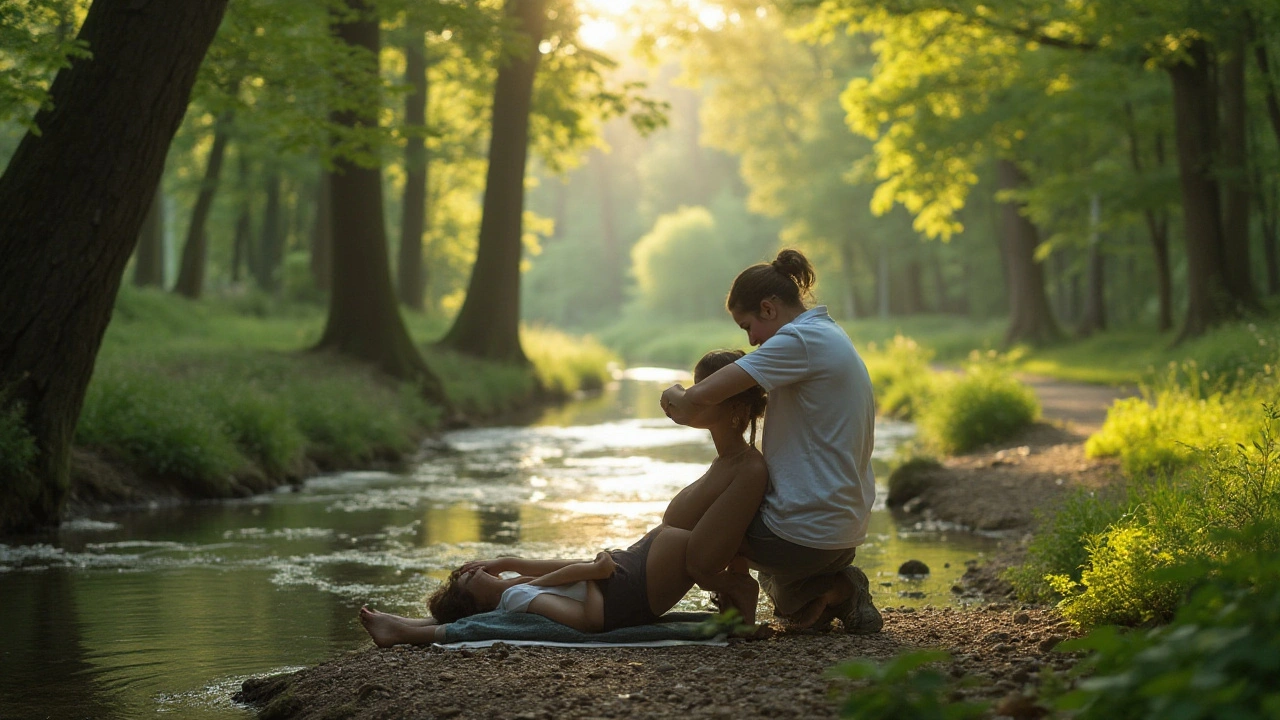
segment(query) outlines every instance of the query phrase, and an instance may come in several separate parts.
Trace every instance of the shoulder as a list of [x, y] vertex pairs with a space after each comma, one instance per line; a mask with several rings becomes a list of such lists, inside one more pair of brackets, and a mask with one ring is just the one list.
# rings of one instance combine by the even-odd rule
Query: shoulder
[[757, 450], [752, 450], [745, 454], [737, 471], [737, 478], [753, 484], [767, 484], [768, 478], [768, 467], [763, 455]]

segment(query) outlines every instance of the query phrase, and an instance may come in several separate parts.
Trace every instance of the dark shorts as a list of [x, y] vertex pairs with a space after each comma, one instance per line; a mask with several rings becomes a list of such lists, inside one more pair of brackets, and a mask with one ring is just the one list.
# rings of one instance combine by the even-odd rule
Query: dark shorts
[[655, 622], [659, 618], [650, 609], [647, 594], [647, 578], [646, 565], [650, 548], [661, 527], [654, 529], [626, 550], [609, 551], [616, 565], [615, 573], [605, 580], [597, 581], [602, 592], [604, 604], [604, 621], [603, 632], [622, 627], [638, 626]]

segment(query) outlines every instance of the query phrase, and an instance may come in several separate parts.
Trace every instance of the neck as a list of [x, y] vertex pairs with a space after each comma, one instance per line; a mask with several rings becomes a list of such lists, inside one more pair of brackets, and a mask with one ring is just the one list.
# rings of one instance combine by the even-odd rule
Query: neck
[[780, 324], [788, 324], [801, 314], [808, 310], [802, 305], [783, 307], [779, 309], [779, 316]]
[[724, 458], [737, 455], [749, 446], [741, 431], [726, 426], [711, 428], [712, 439], [716, 449], [718, 458]]

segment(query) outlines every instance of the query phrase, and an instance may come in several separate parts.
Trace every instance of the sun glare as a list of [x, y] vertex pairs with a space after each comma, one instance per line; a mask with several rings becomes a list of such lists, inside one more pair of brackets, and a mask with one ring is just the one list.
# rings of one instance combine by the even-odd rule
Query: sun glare
[[621, 24], [625, 15], [637, 5], [638, 0], [583, 0], [582, 5], [582, 22], [579, 32], [579, 37], [585, 45], [598, 49], [604, 49], [614, 44], [623, 33]]

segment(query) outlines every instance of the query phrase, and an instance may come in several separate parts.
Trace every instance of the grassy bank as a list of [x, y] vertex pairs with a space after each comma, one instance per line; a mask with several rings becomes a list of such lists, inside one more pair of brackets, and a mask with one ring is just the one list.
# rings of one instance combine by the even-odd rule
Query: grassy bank
[[[77, 473], [98, 496], [129, 495], [132, 489], [105, 487], [100, 478], [104, 464], [128, 483], [145, 485], [151, 491], [194, 497], [227, 497], [257, 492], [322, 469], [365, 467], [399, 461], [444, 420], [444, 409], [425, 400], [414, 386], [376, 374], [369, 367], [329, 354], [305, 352], [323, 332], [324, 312], [313, 306], [279, 305], [261, 297], [190, 302], [161, 293], [123, 289], [99, 356], [75, 438], [81, 465]], [[615, 356], [598, 343], [545, 329], [527, 327], [521, 336], [533, 370], [459, 357], [430, 346], [447, 328], [442, 322], [416, 316], [408, 318], [412, 336], [441, 380], [452, 408], [467, 419], [480, 420], [603, 385]], [[20, 445], [17, 430], [0, 421], [0, 444]]]

